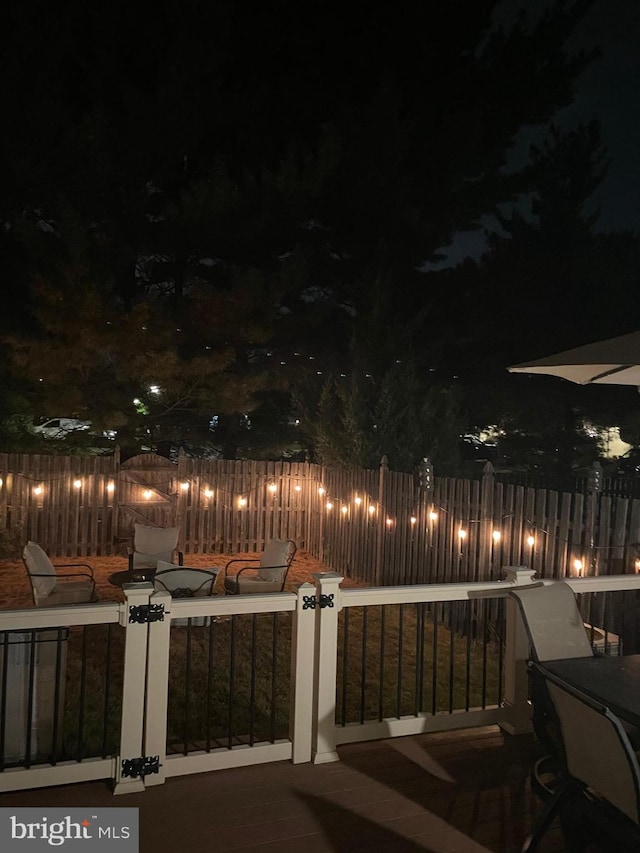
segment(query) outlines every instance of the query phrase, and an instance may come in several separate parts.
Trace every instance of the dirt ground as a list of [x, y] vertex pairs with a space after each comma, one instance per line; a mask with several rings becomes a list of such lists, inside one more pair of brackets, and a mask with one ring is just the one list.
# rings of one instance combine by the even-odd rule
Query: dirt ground
[[[21, 560], [0, 560], [0, 609], [17, 609], [33, 606], [30, 586], [24, 565]], [[90, 565], [93, 569], [99, 601], [124, 601], [122, 589], [110, 584], [108, 578], [113, 573], [127, 568], [127, 561], [125, 557], [90, 557], [64, 558], [52, 559], [54, 564], [81, 562]], [[331, 571], [328, 567], [304, 551], [297, 551], [288, 575], [286, 589], [292, 589], [302, 582], [313, 582], [313, 573]], [[223, 567], [231, 559], [255, 558], [261, 556], [252, 552], [233, 555], [195, 554], [184, 554], [184, 565], [202, 568], [209, 567]], [[343, 586], [356, 586], [355, 582], [345, 579]], [[218, 577], [217, 591], [222, 592], [222, 578]]]

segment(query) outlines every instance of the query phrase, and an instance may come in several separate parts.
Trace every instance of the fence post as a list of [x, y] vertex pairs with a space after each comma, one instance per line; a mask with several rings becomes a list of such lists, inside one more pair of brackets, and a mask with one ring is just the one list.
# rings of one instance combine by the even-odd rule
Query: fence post
[[312, 736], [312, 755], [314, 764], [325, 763], [339, 760], [336, 748], [335, 738], [338, 614], [341, 606], [339, 585], [344, 579], [342, 575], [331, 572], [313, 574], [316, 580], [315, 623], [315, 676]]
[[[376, 586], [382, 585], [382, 569], [383, 547], [384, 537], [386, 529], [385, 518], [379, 516], [377, 530], [376, 553], [376, 559], [374, 575]], [[380, 463], [378, 483], [378, 502], [379, 514], [382, 515], [385, 507], [385, 493], [386, 481], [389, 468], [387, 455], [383, 455]]]
[[[506, 602], [506, 645], [504, 663], [504, 700], [503, 705], [506, 716], [499, 724], [502, 729], [511, 734], [527, 733], [531, 731], [531, 711], [529, 703], [529, 683], [527, 667], [529, 658], [529, 643], [525, 628], [516, 602], [508, 596]], [[526, 585], [533, 582], [535, 571], [521, 566], [504, 567], [507, 582], [513, 585]]]
[[311, 761], [312, 741], [312, 728], [314, 708], [315, 660], [314, 634], [316, 621], [314, 617], [313, 608], [309, 607], [309, 602], [315, 595], [315, 586], [309, 582], [298, 586], [296, 609], [293, 616], [291, 651], [291, 667], [293, 682], [291, 686], [290, 719], [290, 738], [292, 742], [292, 760], [294, 764]]
[[114, 794], [120, 794], [143, 791], [145, 788], [144, 775], [133, 774], [125, 766], [125, 762], [142, 758], [145, 702], [145, 687], [147, 655], [148, 623], [135, 621], [135, 608], [147, 605], [154, 587], [151, 583], [133, 585], [123, 585], [125, 601], [120, 610], [120, 623], [125, 629], [125, 640], [120, 747], [116, 762], [116, 769]]
[[170, 617], [171, 603], [171, 593], [163, 590], [151, 594], [150, 603], [164, 606], [164, 618], [148, 625], [148, 648], [146, 678], [146, 706], [144, 748], [144, 755], [158, 757], [158, 772], [150, 774], [145, 781], [145, 787], [165, 783], [165, 769], [167, 734], [169, 664], [171, 621]]
[[480, 530], [478, 580], [492, 579], [492, 557], [493, 541], [492, 536], [494, 495], [495, 487], [495, 470], [492, 462], [488, 461], [484, 464], [481, 485], [480, 512]]

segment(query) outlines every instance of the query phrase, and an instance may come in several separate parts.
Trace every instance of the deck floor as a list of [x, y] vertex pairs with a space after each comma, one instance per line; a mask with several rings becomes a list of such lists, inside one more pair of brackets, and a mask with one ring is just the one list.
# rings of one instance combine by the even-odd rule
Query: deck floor
[[[447, 853], [518, 853], [529, 831], [538, 803], [529, 789], [529, 769], [538, 749], [531, 735], [509, 736], [495, 726], [457, 732], [433, 734], [342, 746], [339, 750], [340, 761], [323, 765], [278, 763], [171, 778], [163, 785], [148, 788], [144, 793], [114, 797], [106, 783], [97, 782], [0, 794], [0, 806], [138, 807], [140, 818], [140, 853], [178, 853], [182, 851], [260, 851], [264, 853], [302, 853], [380, 851]], [[555, 825], [545, 838], [539, 853], [561, 853], [564, 849], [561, 833]]]

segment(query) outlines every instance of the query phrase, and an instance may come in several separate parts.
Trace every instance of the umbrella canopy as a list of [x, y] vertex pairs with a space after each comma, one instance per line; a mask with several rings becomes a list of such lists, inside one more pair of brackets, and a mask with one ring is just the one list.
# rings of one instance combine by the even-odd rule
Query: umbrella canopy
[[621, 336], [589, 344], [530, 362], [508, 367], [509, 372], [534, 374], [553, 375], [581, 385], [592, 384], [627, 385], [640, 387], [640, 331]]

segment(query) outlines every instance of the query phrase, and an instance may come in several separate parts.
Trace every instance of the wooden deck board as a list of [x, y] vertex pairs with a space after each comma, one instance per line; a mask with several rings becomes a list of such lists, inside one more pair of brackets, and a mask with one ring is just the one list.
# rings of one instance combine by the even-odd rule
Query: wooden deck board
[[[148, 788], [144, 793], [114, 797], [105, 783], [90, 783], [0, 794], [0, 806], [92, 806], [99, 807], [132, 806], [140, 809], [140, 853], [173, 853], [182, 849], [274, 853], [312, 853], [376, 851], [451, 853], [518, 853], [529, 830], [537, 803], [529, 790], [528, 773], [537, 748], [531, 736], [505, 736], [497, 727], [475, 729], [340, 746], [340, 762], [322, 765], [279, 763], [171, 778], [163, 785]], [[554, 828], [545, 839], [539, 853], [562, 853], [564, 848], [560, 832]]]

